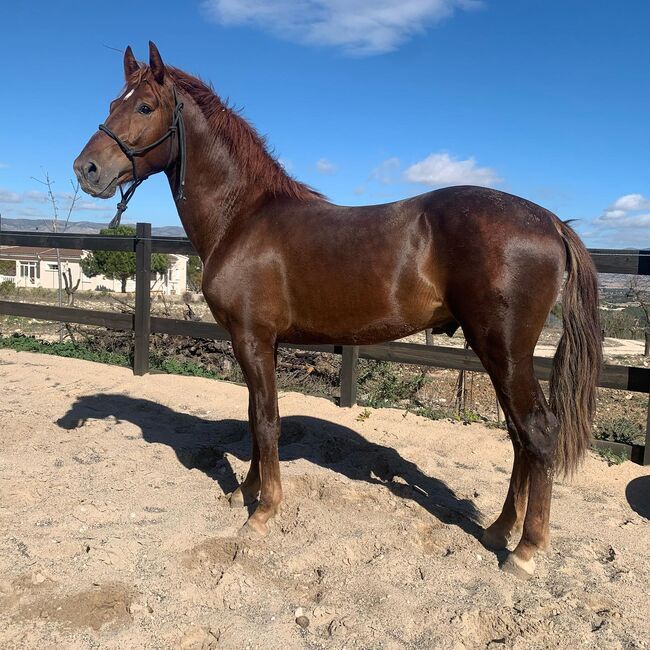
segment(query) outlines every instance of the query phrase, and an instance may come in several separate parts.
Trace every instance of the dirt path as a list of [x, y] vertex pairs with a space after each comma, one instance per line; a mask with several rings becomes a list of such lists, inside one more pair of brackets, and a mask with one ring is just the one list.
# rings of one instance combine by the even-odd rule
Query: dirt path
[[553, 547], [530, 582], [522, 582], [498, 570], [498, 558], [476, 540], [480, 530], [471, 517], [487, 524], [499, 511], [507, 486], [512, 448], [501, 430], [424, 419], [395, 410], [340, 409], [326, 400], [290, 393], [282, 394], [283, 435], [281, 451], [286, 503], [267, 540], [246, 542], [236, 536], [247, 512], [229, 508], [226, 496], [245, 470], [248, 447], [245, 388], [203, 379], [161, 375], [136, 378], [128, 370], [76, 360], [2, 350], [0, 356], [2, 439], [0, 462], [0, 648], [255, 648], [291, 650], [302, 648], [646, 648], [650, 637], [648, 610], [650, 587], [650, 472], [631, 463], [610, 467], [592, 455], [574, 483], [557, 483], [552, 521]]

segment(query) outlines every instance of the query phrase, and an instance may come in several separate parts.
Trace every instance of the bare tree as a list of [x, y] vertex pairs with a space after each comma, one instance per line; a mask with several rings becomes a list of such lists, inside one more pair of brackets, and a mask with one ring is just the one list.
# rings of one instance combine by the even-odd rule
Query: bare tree
[[646, 276], [631, 275], [628, 285], [627, 297], [632, 299], [636, 305], [640, 307], [642, 311], [644, 322], [639, 321], [639, 325], [644, 334], [644, 356], [650, 356], [650, 278]]
[[[32, 179], [44, 185], [47, 189], [47, 195], [52, 207], [52, 232], [65, 232], [67, 228], [72, 213], [79, 198], [79, 184], [71, 181], [73, 193], [70, 197], [70, 203], [65, 220], [60, 231], [59, 228], [59, 208], [57, 200], [53, 190], [54, 181], [51, 180], [48, 173], [45, 169], [43, 180], [32, 176]], [[58, 305], [60, 308], [63, 304], [63, 273], [61, 263], [60, 250], [57, 246], [55, 250], [57, 263], [58, 285]], [[60, 340], [63, 340], [63, 326], [59, 331]], [[68, 293], [68, 305], [71, 306], [70, 297]], [[69, 324], [65, 324], [66, 329], [70, 332]], [[70, 287], [72, 286], [71, 273], [70, 275]], [[68, 286], [66, 282], [66, 294], [68, 291]], [[79, 282], [72, 292], [78, 288]]]

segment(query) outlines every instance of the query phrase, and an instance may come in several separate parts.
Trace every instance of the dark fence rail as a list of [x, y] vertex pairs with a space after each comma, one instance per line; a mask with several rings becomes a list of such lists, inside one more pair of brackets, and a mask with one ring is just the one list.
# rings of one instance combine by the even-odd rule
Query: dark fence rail
[[[29, 246], [49, 248], [62, 248], [90, 250], [114, 250], [135, 252], [137, 243], [141, 236], [111, 236], [95, 234], [80, 235], [73, 233], [50, 233], [11, 231], [0, 231], [0, 245], [13, 246]], [[599, 273], [650, 275], [650, 250], [589, 249]], [[189, 239], [180, 237], [152, 236], [149, 231], [148, 239], [150, 239], [152, 252], [191, 255], [197, 254]]]
[[[217, 324], [150, 316], [151, 253], [162, 253], [192, 255], [196, 253], [188, 239], [173, 237], [152, 237], [150, 224], [137, 224], [135, 237], [0, 231], [0, 245], [26, 246], [91, 250], [114, 250], [136, 252], [136, 307], [134, 315], [73, 308], [31, 304], [0, 300], [0, 314], [63, 322], [84, 324], [135, 332], [134, 357], [134, 373], [141, 375], [149, 371], [149, 337], [152, 332], [217, 340], [230, 340], [230, 334]], [[358, 358], [480, 372], [486, 371], [472, 350], [397, 342], [391, 342], [369, 346], [302, 345], [282, 344], [286, 348], [342, 354], [340, 406], [351, 406], [356, 403]], [[603, 249], [591, 249], [590, 253], [599, 273], [650, 275], [650, 251]], [[598, 386], [650, 394], [650, 368], [604, 364]], [[594, 440], [594, 445], [625, 454], [637, 463], [650, 465], [650, 407], [649, 403], [645, 446]], [[552, 359], [543, 357], [534, 357], [535, 374], [544, 381], [549, 378]]]

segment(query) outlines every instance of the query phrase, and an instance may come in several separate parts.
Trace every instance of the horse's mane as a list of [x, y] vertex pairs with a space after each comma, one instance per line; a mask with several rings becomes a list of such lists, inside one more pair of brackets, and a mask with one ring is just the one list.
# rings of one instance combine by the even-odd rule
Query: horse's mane
[[[247, 178], [250, 182], [270, 195], [276, 197], [285, 197], [305, 201], [324, 197], [319, 192], [291, 177], [268, 150], [264, 138], [239, 114], [219, 98], [211, 87], [199, 79], [183, 71], [171, 66], [164, 67], [178, 89], [190, 95], [202, 112], [215, 135], [224, 141], [234, 159], [238, 162]], [[135, 73], [141, 80], [149, 71], [148, 66], [143, 66]]]

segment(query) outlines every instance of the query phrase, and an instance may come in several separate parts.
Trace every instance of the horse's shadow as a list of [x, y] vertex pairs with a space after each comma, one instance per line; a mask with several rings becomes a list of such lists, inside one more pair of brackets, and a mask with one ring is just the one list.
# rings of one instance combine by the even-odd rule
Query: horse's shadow
[[[282, 418], [282, 433], [279, 444], [281, 461], [287, 461], [302, 458], [351, 478], [385, 486], [399, 497], [414, 501], [444, 523], [456, 525], [480, 541], [482, 529], [479, 523], [480, 514], [472, 502], [458, 497], [443, 481], [426, 475], [413, 463], [402, 458], [394, 449], [370, 442], [353, 430], [335, 423], [308, 416], [290, 416]], [[199, 469], [216, 481], [226, 494], [237, 486], [237, 479], [225, 456], [226, 452], [242, 460], [250, 460], [250, 441], [247, 422], [239, 420], [208, 420], [195, 415], [177, 412], [163, 405], [144, 399], [138, 399], [119, 394], [104, 394], [81, 396], [57, 423], [61, 428], [72, 429], [82, 425], [87, 419], [104, 419], [112, 416], [118, 421], [127, 421], [139, 426], [146, 442], [168, 444], [175, 452], [180, 462], [189, 469]]]

